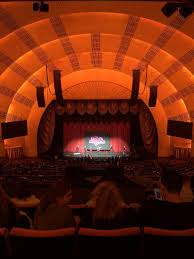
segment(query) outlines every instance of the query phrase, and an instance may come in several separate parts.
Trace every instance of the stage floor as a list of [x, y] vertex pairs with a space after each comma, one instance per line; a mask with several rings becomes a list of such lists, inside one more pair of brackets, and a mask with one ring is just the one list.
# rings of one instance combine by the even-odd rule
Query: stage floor
[[79, 158], [89, 157], [92, 158], [103, 158], [120, 157], [130, 157], [129, 153], [127, 152], [118, 152], [102, 151], [94, 151], [92, 152], [87, 152], [83, 153], [75, 152], [64, 152], [63, 155], [64, 157]]

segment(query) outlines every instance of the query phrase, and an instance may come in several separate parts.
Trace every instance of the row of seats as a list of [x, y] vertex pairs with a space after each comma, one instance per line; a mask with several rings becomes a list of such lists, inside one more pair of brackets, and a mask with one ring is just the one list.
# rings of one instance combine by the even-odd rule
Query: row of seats
[[84, 228], [77, 229], [73, 228], [69, 228], [54, 230], [32, 230], [17, 228], [13, 228], [10, 232], [6, 229], [0, 229], [0, 258], [12, 257], [13, 258], [85, 258], [155, 258], [190, 258], [190, 256], [193, 252], [194, 240], [194, 229], [184, 230], [167, 230], [148, 227], [141, 229], [137, 227], [132, 227], [128, 228], [111, 230], [100, 230]]

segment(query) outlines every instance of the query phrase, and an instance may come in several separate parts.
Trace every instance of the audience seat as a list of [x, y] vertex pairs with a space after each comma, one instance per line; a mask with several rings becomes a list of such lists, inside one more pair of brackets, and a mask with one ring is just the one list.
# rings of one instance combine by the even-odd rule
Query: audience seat
[[6, 228], [0, 228], [0, 258], [6, 258], [8, 256], [9, 252], [9, 250], [7, 244], [7, 232], [8, 232]]
[[193, 254], [194, 242], [194, 227], [193, 229], [183, 230], [170, 230], [148, 227], [144, 227], [144, 258], [191, 258], [191, 254]]
[[77, 257], [80, 258], [134, 258], [139, 258], [140, 252], [140, 231], [138, 227], [132, 227], [128, 228], [119, 229], [111, 230], [100, 230], [85, 228], [80, 228], [78, 238]]
[[53, 230], [33, 230], [18, 228], [13, 228], [10, 233], [9, 238], [12, 251], [12, 257], [33, 258], [72, 258], [75, 247], [76, 233], [75, 228], [68, 228]]

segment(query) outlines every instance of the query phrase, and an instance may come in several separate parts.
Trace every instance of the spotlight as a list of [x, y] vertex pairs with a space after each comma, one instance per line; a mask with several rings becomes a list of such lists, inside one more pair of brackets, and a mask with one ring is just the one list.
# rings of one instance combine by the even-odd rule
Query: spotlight
[[177, 11], [177, 6], [172, 3], [169, 3], [165, 4], [161, 10], [166, 17], [169, 17]]
[[169, 17], [178, 10], [179, 10], [180, 14], [185, 18], [186, 18], [190, 15], [191, 15], [194, 10], [194, 0], [188, 0], [185, 2], [176, 2], [166, 3], [161, 10], [165, 16]]
[[49, 5], [48, 4], [43, 2], [44, 1], [41, 1], [40, 10], [42, 12], [48, 12], [49, 10]]
[[49, 6], [46, 2], [45, 4], [44, 1], [41, 1], [40, 5], [38, 2], [34, 3], [33, 4], [33, 11], [48, 12], [49, 10]]
[[181, 7], [179, 10], [180, 14], [185, 18], [186, 18], [190, 15], [192, 14], [193, 10], [193, 8], [188, 6], [184, 6], [186, 7]]
[[38, 11], [39, 9], [39, 3], [33, 3], [33, 11]]

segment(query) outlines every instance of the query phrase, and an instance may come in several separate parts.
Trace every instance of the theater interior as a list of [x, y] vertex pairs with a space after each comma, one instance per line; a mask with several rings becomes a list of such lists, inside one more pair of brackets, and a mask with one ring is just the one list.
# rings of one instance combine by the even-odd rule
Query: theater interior
[[[127, 258], [160, 258], [180, 256], [188, 258], [194, 244], [194, 210], [193, 206], [194, 176], [194, 0], [149, 1], [143, 0], [125, 1], [115, 0], [64, 1], [5, 1], [0, 1], [0, 243], [0, 258], [47, 256], [58, 258], [106, 258], [110, 257]], [[47, 227], [38, 227], [42, 202], [48, 193], [44, 206], [52, 200], [48, 215], [49, 219], [56, 218], [58, 226], [60, 221], [56, 216], [59, 208], [51, 209], [60, 192], [59, 182], [65, 182], [66, 208], [75, 220], [75, 226], [64, 224], [60, 227]], [[118, 209], [114, 194], [123, 199], [125, 214], [131, 213], [126, 224], [124, 218], [110, 227], [100, 227], [93, 221], [98, 214], [97, 207], [100, 198], [100, 191], [93, 207], [88, 205], [98, 187], [105, 183], [109, 183], [101, 193], [104, 213], [101, 220], [109, 216], [113, 220], [113, 211]], [[164, 217], [166, 224], [153, 225], [155, 215], [148, 225], [144, 219], [144, 210], [148, 209], [144, 203], [153, 199], [167, 207], [159, 207], [161, 222]], [[31, 224], [26, 228], [18, 219], [23, 212]], [[14, 218], [13, 213], [9, 215], [6, 211], [10, 205], [17, 215], [11, 223], [5, 223]], [[188, 215], [193, 216], [193, 224], [183, 227]], [[90, 214], [93, 225], [84, 225], [84, 221]], [[33, 196], [32, 200], [23, 196], [27, 193]], [[174, 220], [172, 216], [182, 217], [182, 221]], [[130, 225], [129, 221], [133, 222], [133, 213], [136, 223]], [[165, 211], [167, 215], [170, 206], [169, 215], [166, 220]], [[43, 219], [44, 224], [49, 223]]]

